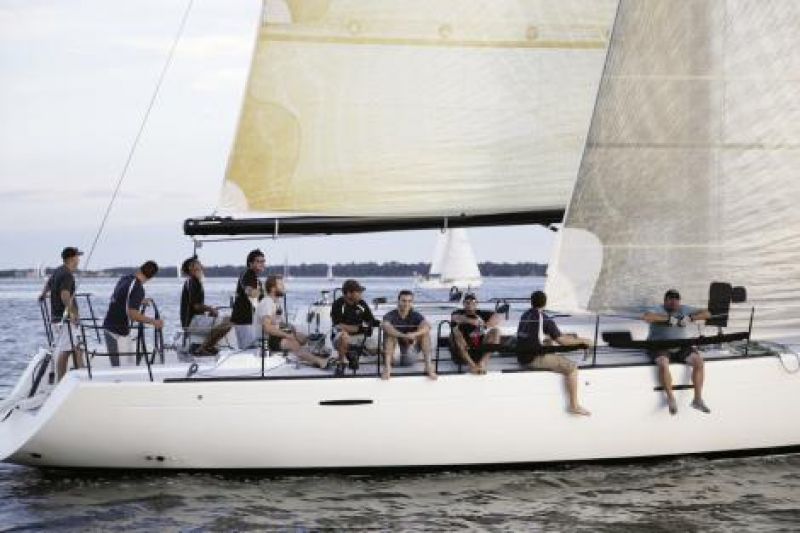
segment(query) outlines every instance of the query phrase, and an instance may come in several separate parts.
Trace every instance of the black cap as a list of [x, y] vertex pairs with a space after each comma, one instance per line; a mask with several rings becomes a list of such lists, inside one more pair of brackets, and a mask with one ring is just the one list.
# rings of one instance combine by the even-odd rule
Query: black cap
[[82, 256], [84, 253], [75, 247], [65, 247], [61, 253], [62, 260], [66, 260], [73, 257], [78, 256]]
[[680, 299], [680, 295], [678, 291], [675, 289], [670, 289], [664, 294], [664, 299]]
[[343, 282], [342, 288], [342, 292], [345, 294], [352, 292], [363, 292], [366, 288], [357, 281], [353, 279], [349, 279]]

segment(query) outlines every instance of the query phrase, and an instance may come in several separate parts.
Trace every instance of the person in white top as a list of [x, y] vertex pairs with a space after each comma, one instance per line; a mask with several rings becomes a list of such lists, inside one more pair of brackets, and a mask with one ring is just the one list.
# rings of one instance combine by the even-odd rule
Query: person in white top
[[257, 320], [261, 324], [263, 335], [267, 336], [269, 351], [289, 351], [305, 363], [322, 368], [327, 368], [330, 359], [313, 354], [308, 347], [308, 338], [285, 321], [282, 298], [285, 294], [285, 288], [282, 278], [278, 276], [268, 276], [265, 286], [266, 295], [259, 303], [256, 309]]

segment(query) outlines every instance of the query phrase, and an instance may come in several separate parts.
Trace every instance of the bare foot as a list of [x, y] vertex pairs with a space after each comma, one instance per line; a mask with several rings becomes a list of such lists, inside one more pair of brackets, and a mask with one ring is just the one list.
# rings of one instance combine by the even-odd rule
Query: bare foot
[[389, 380], [390, 378], [390, 371], [389, 371], [386, 369], [384, 369], [381, 374], [381, 379], [384, 380]]
[[427, 377], [432, 380], [436, 380], [438, 379], [438, 375], [433, 371], [429, 371], [428, 373], [427, 371]]
[[591, 412], [579, 405], [572, 407], [568, 408], [568, 412], [571, 414], [583, 416], [590, 416]]

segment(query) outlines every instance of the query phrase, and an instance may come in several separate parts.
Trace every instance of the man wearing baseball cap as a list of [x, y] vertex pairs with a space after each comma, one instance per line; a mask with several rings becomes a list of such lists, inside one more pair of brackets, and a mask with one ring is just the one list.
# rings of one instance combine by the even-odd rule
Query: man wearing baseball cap
[[55, 269], [43, 288], [40, 298], [42, 300], [49, 295], [51, 314], [51, 321], [54, 325], [54, 354], [57, 354], [56, 365], [57, 378], [60, 380], [66, 372], [69, 358], [74, 353], [74, 360], [78, 368], [83, 366], [82, 356], [76, 344], [76, 337], [79, 318], [77, 303], [74, 298], [76, 285], [74, 274], [77, 270], [83, 252], [75, 247], [66, 247], [61, 251], [62, 265]]
[[342, 295], [332, 304], [331, 317], [334, 328], [334, 336], [333, 343], [338, 355], [339, 360], [336, 371], [336, 375], [343, 375], [347, 362], [347, 355], [350, 345], [357, 344], [365, 341], [365, 336], [369, 336], [376, 321], [370, 307], [362, 298], [364, 287], [354, 279], [347, 279], [342, 286]]
[[[692, 322], [707, 320], [711, 316], [708, 310], [694, 308], [681, 304], [681, 297], [677, 289], [671, 289], [665, 292], [663, 304], [651, 309], [644, 314], [643, 318], [649, 325], [648, 340], [668, 340], [685, 339], [690, 337], [688, 327]], [[678, 406], [672, 390], [672, 378], [669, 367], [670, 363], [680, 363], [692, 366], [692, 380], [694, 387], [694, 398], [690, 406], [704, 413], [709, 414], [710, 410], [702, 399], [702, 391], [704, 379], [704, 360], [699, 351], [692, 346], [678, 348], [651, 350], [649, 355], [658, 368], [660, 380], [666, 394], [669, 411], [672, 415], [677, 414]]]

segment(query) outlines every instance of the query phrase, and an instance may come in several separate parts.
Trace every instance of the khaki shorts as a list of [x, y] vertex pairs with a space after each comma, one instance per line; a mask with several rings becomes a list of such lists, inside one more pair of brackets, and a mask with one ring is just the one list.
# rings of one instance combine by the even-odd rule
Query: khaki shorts
[[529, 368], [539, 370], [547, 370], [563, 374], [570, 374], [577, 368], [576, 364], [563, 356], [555, 354], [546, 354], [534, 357], [532, 361], [526, 366]]
[[[365, 348], [368, 350], [373, 351], [377, 350], [377, 334], [366, 338], [363, 334], [349, 334], [349, 346], [359, 346], [363, 343]], [[340, 340], [342, 332], [337, 330], [333, 340], [333, 346], [335, 347]]]

